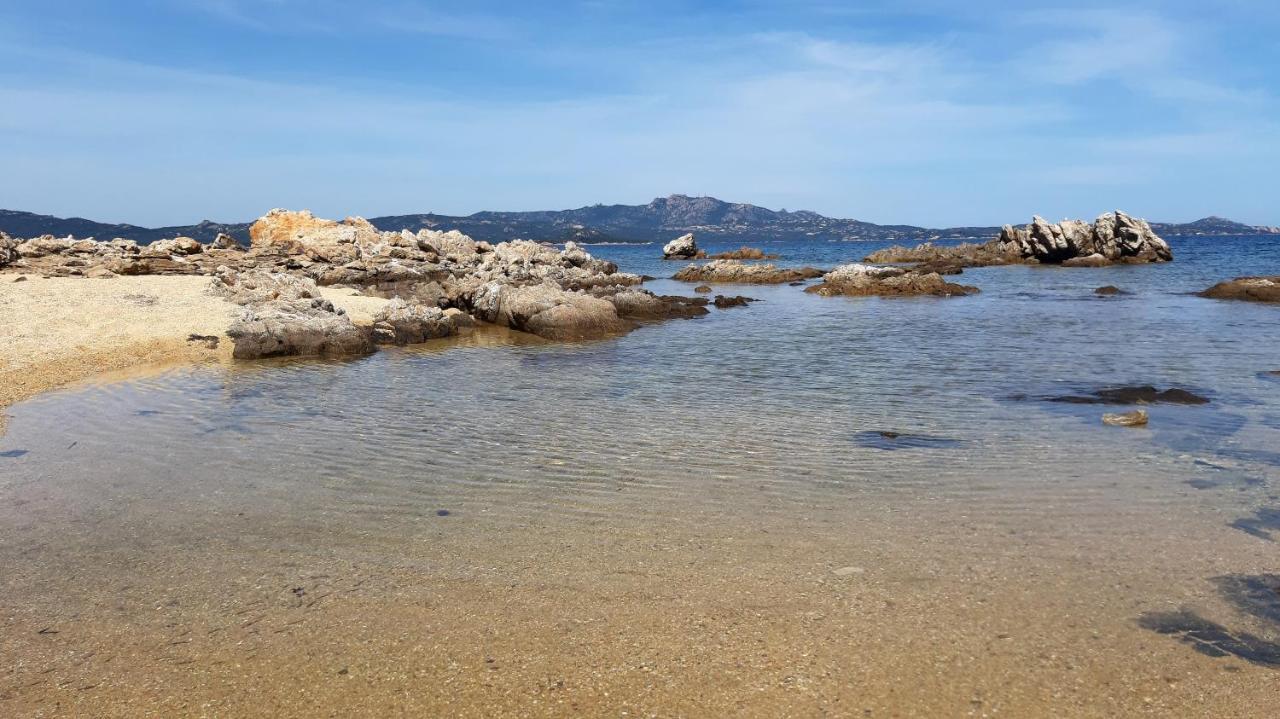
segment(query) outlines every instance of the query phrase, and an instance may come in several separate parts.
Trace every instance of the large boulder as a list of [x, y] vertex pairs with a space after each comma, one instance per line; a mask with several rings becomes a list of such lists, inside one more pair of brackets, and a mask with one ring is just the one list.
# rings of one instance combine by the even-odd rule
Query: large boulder
[[348, 218], [341, 222], [317, 218], [309, 211], [292, 211], [281, 209], [274, 209], [253, 223], [249, 230], [252, 249], [288, 255], [304, 255], [313, 261], [337, 264], [352, 262], [362, 258], [362, 248], [379, 244], [381, 233], [363, 218]]
[[534, 285], [515, 286], [497, 281], [482, 286], [473, 296], [473, 314], [480, 319], [555, 340], [589, 339], [611, 336], [625, 331], [629, 326], [619, 318], [614, 305], [607, 300], [591, 296], [584, 293], [567, 291], [551, 282]]
[[1280, 303], [1280, 275], [1270, 276], [1238, 277], [1232, 280], [1221, 282], [1198, 294], [1203, 297], [1218, 299], [1239, 300], [1270, 303]]
[[370, 329], [356, 326], [347, 315], [327, 300], [326, 299], [275, 300], [249, 306], [233, 323], [227, 333], [234, 341], [233, 356], [238, 359], [251, 359], [279, 356], [337, 356], [367, 353], [373, 349]]
[[689, 233], [679, 237], [667, 243], [663, 248], [663, 259], [693, 259], [699, 256], [699, 251], [693, 234]]
[[209, 244], [209, 249], [224, 250], [241, 250], [246, 249], [230, 235], [223, 233], [218, 233], [214, 240]]
[[177, 237], [172, 239], [159, 240], [141, 248], [139, 253], [142, 257], [153, 258], [159, 258], [175, 256], [188, 256], [202, 253], [204, 248], [197, 240], [189, 237]]
[[726, 283], [777, 284], [793, 282], [822, 276], [824, 272], [813, 267], [793, 268], [779, 268], [772, 264], [750, 264], [732, 260], [715, 260], [701, 265], [692, 264], [680, 269], [673, 278], [681, 281], [703, 283]]
[[373, 337], [376, 342], [399, 345], [414, 344], [455, 334], [464, 326], [469, 326], [471, 320], [458, 310], [443, 310], [435, 306], [408, 303], [396, 297], [375, 314], [373, 324]]
[[978, 293], [978, 288], [947, 282], [937, 272], [927, 272], [899, 267], [885, 267], [855, 263], [841, 266], [823, 276], [823, 282], [805, 290], [823, 296], [848, 296], [962, 296]]
[[0, 267], [3, 267], [17, 260], [19, 256], [17, 249], [19, 243], [17, 239], [10, 236], [3, 232], [0, 232]]
[[76, 241], [73, 237], [57, 238], [51, 235], [45, 235], [40, 237], [29, 239], [18, 244], [16, 250], [19, 256], [23, 258], [39, 258], [69, 252]]

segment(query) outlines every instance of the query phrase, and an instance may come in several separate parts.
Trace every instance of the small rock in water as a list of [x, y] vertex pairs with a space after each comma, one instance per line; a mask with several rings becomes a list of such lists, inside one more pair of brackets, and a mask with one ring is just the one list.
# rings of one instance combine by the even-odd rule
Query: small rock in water
[[448, 516], [452, 513], [446, 509], [441, 509], [436, 511], [436, 515], [441, 517]]
[[700, 285], [694, 288], [694, 292], [699, 293], [708, 293], [712, 292], [712, 287], [705, 285]]
[[1094, 293], [1098, 295], [1109, 296], [1128, 294], [1129, 293], [1115, 286], [1109, 285], [1095, 289]]
[[744, 296], [731, 296], [717, 295], [714, 300], [714, 306], [720, 309], [725, 309], [734, 307], [745, 306], [750, 302], [757, 301], [753, 298], [749, 298]]
[[1107, 413], [1102, 416], [1103, 423], [1108, 425], [1130, 427], [1147, 425], [1149, 420], [1148, 413], [1144, 410], [1137, 410], [1127, 413]]
[[833, 570], [832, 572], [835, 576], [842, 577], [846, 577], [865, 573], [865, 569], [861, 567], [851, 566], [846, 566]]

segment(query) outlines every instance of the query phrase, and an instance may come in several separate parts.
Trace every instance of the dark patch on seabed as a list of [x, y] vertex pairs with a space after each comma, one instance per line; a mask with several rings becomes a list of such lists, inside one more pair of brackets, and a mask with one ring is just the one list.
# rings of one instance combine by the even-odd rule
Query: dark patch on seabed
[[961, 440], [950, 438], [919, 434], [900, 433], [892, 431], [873, 431], [860, 432], [854, 435], [853, 441], [860, 446], [890, 451], [905, 449], [951, 448], [962, 445]]
[[0, 458], [18, 458], [28, 453], [28, 450], [20, 449], [15, 449], [2, 452], [0, 452]]
[[1272, 531], [1280, 531], [1280, 507], [1266, 507], [1256, 510], [1253, 517], [1240, 518], [1230, 523], [1230, 526], [1262, 539], [1275, 542]]
[[[1235, 631], [1201, 616], [1192, 610], [1184, 608], [1174, 612], [1153, 612], [1142, 615], [1138, 620], [1139, 626], [1162, 634], [1174, 636], [1202, 654], [1213, 657], [1233, 656], [1260, 665], [1280, 668], [1280, 642], [1250, 633]], [[1239, 611], [1265, 621], [1280, 629], [1280, 575], [1264, 574], [1260, 575], [1229, 575], [1217, 577], [1212, 580], [1221, 595]]]

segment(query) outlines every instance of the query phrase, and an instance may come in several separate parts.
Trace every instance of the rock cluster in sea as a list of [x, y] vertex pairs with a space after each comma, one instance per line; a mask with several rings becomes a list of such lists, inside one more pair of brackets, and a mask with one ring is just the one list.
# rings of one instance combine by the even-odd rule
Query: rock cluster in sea
[[949, 282], [936, 272], [899, 267], [868, 265], [855, 263], [840, 266], [825, 274], [821, 283], [808, 288], [804, 291], [825, 296], [880, 296], [884, 297], [905, 296], [963, 296], [978, 293], [978, 288]]
[[925, 243], [912, 248], [897, 246], [872, 253], [865, 258], [869, 262], [921, 263], [937, 267], [970, 267], [1009, 264], [1057, 264], [1070, 267], [1096, 267], [1122, 263], [1141, 263], [1169, 261], [1173, 258], [1169, 245], [1154, 232], [1146, 221], [1118, 211], [1101, 215], [1091, 224], [1081, 220], [1067, 220], [1052, 224], [1037, 215], [1023, 229], [1005, 225], [998, 238], [982, 244], [969, 243], [948, 247]]
[[1280, 303], [1280, 275], [1275, 276], [1262, 276], [1240, 277], [1219, 283], [1201, 292], [1199, 296], [1216, 299], [1243, 300], [1248, 301], [1271, 303]]
[[780, 268], [772, 264], [750, 264], [735, 260], [714, 260], [701, 265], [692, 264], [682, 268], [674, 275], [674, 279], [688, 282], [709, 283], [779, 284], [815, 278], [824, 275], [823, 271], [812, 267], [794, 268]]

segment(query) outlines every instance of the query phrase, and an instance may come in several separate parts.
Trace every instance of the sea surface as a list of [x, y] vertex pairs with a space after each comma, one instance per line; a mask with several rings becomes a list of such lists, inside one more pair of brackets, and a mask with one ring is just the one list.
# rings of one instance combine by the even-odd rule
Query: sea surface
[[[152, 372], [48, 394], [13, 407], [8, 434], [0, 439], [0, 655], [0, 715], [125, 714], [143, 704], [174, 714], [396, 707], [474, 715], [611, 714], [871, 715], [1270, 716], [1280, 698], [1280, 375], [1280, 307], [1199, 298], [1193, 293], [1239, 274], [1280, 274], [1280, 237], [1173, 237], [1174, 263], [1106, 268], [1002, 267], [971, 269], [955, 280], [983, 290], [967, 298], [821, 298], [791, 286], [716, 286], [759, 301], [696, 319], [649, 325], [616, 340], [558, 344], [498, 331], [339, 361], [278, 361]], [[1125, 384], [1186, 389], [1210, 400], [1202, 405], [1150, 404], [1147, 428], [1106, 427], [1100, 415], [1136, 407], [1047, 401]], [[661, 294], [693, 294], [654, 245], [588, 247], [626, 271], [658, 277], [645, 286]], [[824, 267], [858, 260], [885, 243], [780, 242], [761, 245], [783, 265]], [[1092, 291], [1107, 284], [1127, 293], [1103, 298]]]

